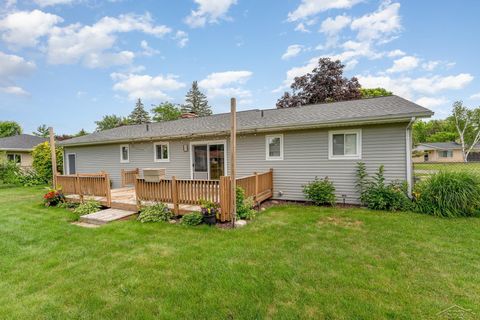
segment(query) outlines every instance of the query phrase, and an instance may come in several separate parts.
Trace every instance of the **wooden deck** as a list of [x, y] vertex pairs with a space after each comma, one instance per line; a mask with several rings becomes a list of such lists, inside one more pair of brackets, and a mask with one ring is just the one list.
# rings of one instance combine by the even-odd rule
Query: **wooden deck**
[[[111, 192], [111, 206], [108, 205], [108, 201], [106, 197], [92, 196], [84, 196], [84, 201], [91, 200], [99, 201], [102, 205], [110, 208], [131, 211], [138, 212], [136, 200], [136, 196], [134, 187], [122, 187], [124, 188], [112, 189]], [[181, 204], [179, 210], [180, 208], [180, 214], [182, 214], [194, 211], [200, 211], [200, 206], [197, 205]], [[79, 195], [74, 194], [70, 195], [66, 195], [67, 201], [77, 202], [81, 202]], [[143, 201], [142, 204], [146, 205], [153, 204], [153, 201]], [[174, 207], [173, 203], [164, 203], [171, 209], [175, 208]]]

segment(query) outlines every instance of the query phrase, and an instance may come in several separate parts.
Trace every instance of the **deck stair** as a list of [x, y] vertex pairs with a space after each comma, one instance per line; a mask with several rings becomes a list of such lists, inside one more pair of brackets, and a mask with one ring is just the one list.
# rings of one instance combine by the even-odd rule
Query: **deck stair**
[[102, 225], [110, 222], [127, 218], [135, 214], [137, 212], [110, 208], [109, 209], [101, 210], [97, 212], [81, 216], [79, 221], [85, 223], [97, 225]]

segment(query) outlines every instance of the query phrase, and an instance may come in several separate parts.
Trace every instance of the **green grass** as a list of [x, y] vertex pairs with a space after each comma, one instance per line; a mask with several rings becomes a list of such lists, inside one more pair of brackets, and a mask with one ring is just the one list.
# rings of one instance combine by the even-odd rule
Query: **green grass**
[[163, 223], [142, 224], [132, 220], [109, 224], [97, 229], [86, 229], [69, 224], [75, 215], [63, 209], [42, 207], [41, 200], [42, 188], [13, 188], [0, 190], [0, 319], [267, 319], [431, 319], [441, 310], [456, 304], [480, 314], [480, 219], [443, 219], [411, 213], [391, 213], [352, 209], [339, 209], [289, 206], [272, 208], [259, 215], [256, 221], [242, 229], [224, 230], [204, 226], [188, 227]]
[[435, 170], [456, 171], [472, 171], [476, 172], [480, 174], [480, 162], [472, 162], [468, 163], [414, 163], [414, 169], [419, 170]]

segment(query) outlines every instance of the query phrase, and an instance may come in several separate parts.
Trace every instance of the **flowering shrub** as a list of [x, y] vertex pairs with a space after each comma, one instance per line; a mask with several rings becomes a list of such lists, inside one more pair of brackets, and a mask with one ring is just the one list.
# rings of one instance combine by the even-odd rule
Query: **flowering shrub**
[[65, 197], [61, 190], [62, 189], [48, 189], [48, 191], [43, 197], [44, 201], [44, 205], [48, 207], [51, 206], [56, 206], [60, 204], [65, 202]]

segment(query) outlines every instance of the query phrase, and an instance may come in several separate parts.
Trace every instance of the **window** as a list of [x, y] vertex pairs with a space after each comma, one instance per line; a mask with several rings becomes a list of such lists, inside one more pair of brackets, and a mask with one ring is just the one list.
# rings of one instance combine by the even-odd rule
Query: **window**
[[329, 132], [329, 159], [361, 159], [361, 130], [347, 130], [343, 131], [333, 131]]
[[169, 143], [165, 143], [164, 142], [160, 143], [154, 143], [154, 161], [157, 162], [168, 162], [169, 160]]
[[283, 160], [283, 137], [282, 133], [277, 135], [267, 135], [266, 138], [266, 160]]
[[7, 154], [7, 160], [19, 164], [21, 163], [21, 155], [19, 154]]
[[120, 148], [120, 162], [123, 163], [128, 163], [129, 161], [129, 145], [121, 145]]
[[453, 156], [453, 151], [449, 150], [442, 150], [444, 151], [440, 151], [440, 157], [443, 158], [452, 158]]

